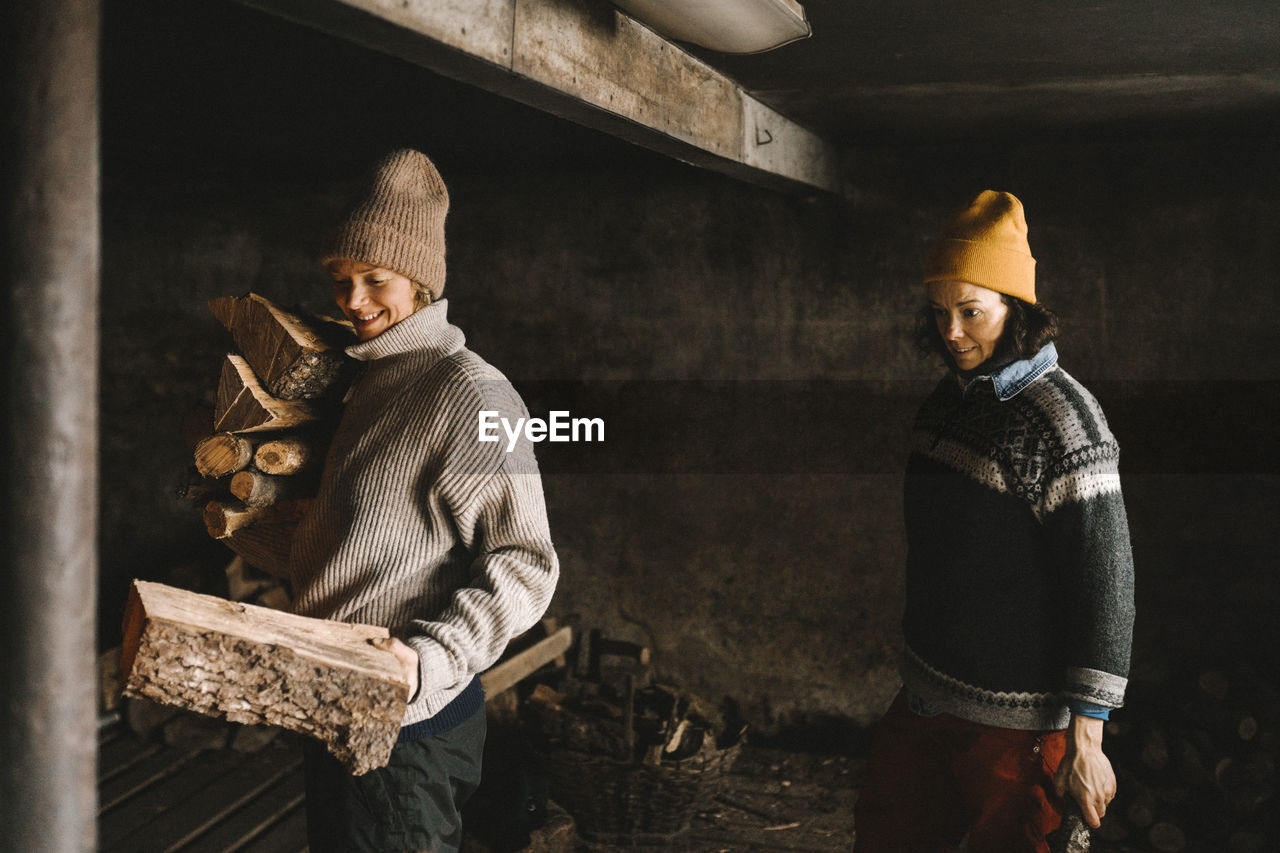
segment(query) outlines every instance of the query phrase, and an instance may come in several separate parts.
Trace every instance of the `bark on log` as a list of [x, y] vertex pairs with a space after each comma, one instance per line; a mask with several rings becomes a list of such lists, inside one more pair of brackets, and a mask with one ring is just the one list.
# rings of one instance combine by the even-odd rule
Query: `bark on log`
[[210, 501], [205, 507], [204, 518], [209, 535], [216, 539], [225, 539], [238, 531], [258, 524], [267, 525], [285, 524], [298, 521], [310, 506], [310, 500], [301, 498], [279, 502], [271, 506], [257, 507], [249, 507], [237, 502]]
[[230, 482], [230, 493], [251, 508], [266, 507], [297, 496], [301, 493], [296, 479], [290, 477], [276, 476], [248, 470], [235, 473]]
[[321, 454], [317, 453], [312, 443], [303, 439], [296, 438], [276, 439], [263, 442], [254, 453], [254, 465], [263, 473], [277, 475], [295, 475], [311, 469], [318, 463]]
[[254, 450], [252, 442], [247, 438], [228, 432], [220, 432], [205, 438], [198, 443], [194, 452], [194, 461], [197, 469], [203, 477], [219, 478], [246, 468], [254, 459]]
[[244, 358], [230, 353], [225, 359], [217, 393], [214, 415], [214, 430], [239, 433], [292, 428], [320, 420], [320, 412], [315, 406], [304, 401], [292, 401], [277, 399], [267, 392]]
[[393, 654], [371, 643], [389, 635], [384, 628], [307, 618], [135, 580], [126, 612], [122, 661], [126, 694], [250, 725], [271, 724], [316, 737], [356, 776], [385, 765], [398, 735], [405, 709], [408, 687], [400, 678], [400, 667]]
[[289, 580], [290, 576], [289, 558], [296, 522], [257, 524], [237, 530], [221, 541], [251, 566], [274, 577]]
[[226, 296], [210, 300], [210, 307], [217, 318], [231, 333], [237, 348], [270, 394], [282, 400], [316, 399], [335, 389], [346, 372], [348, 358], [340, 347], [355, 340], [349, 331], [342, 333], [340, 324], [318, 318], [307, 319], [283, 310], [264, 297], [251, 293], [243, 297]]

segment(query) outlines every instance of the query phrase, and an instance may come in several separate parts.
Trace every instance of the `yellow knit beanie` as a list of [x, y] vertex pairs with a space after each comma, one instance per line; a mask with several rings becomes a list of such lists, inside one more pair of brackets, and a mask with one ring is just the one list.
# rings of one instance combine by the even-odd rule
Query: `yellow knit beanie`
[[1028, 230], [1021, 202], [1010, 193], [985, 190], [950, 220], [932, 249], [925, 267], [924, 283], [942, 280], [960, 280], [1021, 299], [1029, 303], [1035, 304], [1035, 260], [1031, 254], [1027, 238]]
[[322, 251], [322, 264], [337, 258], [346, 258], [397, 272], [426, 287], [434, 300], [439, 299], [445, 286], [445, 220], [449, 204], [447, 189], [435, 166], [426, 155], [412, 149], [401, 149], [392, 152], [377, 164], [369, 181], [348, 209], [342, 220], [327, 238]]

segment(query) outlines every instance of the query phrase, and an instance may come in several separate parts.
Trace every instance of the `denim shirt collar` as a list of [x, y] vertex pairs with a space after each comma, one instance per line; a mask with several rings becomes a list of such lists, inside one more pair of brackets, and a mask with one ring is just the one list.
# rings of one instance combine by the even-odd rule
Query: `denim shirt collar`
[[978, 382], [986, 380], [991, 381], [996, 397], [1002, 402], [1010, 400], [1057, 364], [1058, 355], [1054, 342], [1049, 342], [1035, 355], [1029, 359], [1015, 361], [1000, 367], [990, 374], [982, 374], [972, 377], [963, 387], [966, 396]]

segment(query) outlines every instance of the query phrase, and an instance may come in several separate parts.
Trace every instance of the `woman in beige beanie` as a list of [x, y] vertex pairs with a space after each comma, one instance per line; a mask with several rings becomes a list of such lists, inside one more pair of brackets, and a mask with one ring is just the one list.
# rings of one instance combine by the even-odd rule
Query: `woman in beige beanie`
[[859, 852], [956, 850], [964, 838], [968, 853], [1048, 852], [1046, 837], [1062, 824], [1066, 801], [1075, 801], [1088, 824], [1097, 826], [1115, 792], [1116, 778], [1101, 746], [1103, 722], [1124, 700], [1134, 616], [1132, 556], [1117, 466], [1118, 446], [1094, 397], [1058, 365], [1053, 316], [1036, 303], [1035, 271], [1022, 204], [1011, 194], [985, 190], [947, 224], [929, 256], [924, 277], [927, 301], [918, 330], [921, 347], [941, 355], [949, 370], [917, 413], [905, 481], [904, 504], [908, 545], [901, 691], [875, 732], [865, 786], [856, 805], [857, 848]]
[[315, 743], [306, 747], [308, 831], [312, 853], [454, 851], [461, 845], [461, 806], [479, 782], [485, 727], [484, 698], [477, 675], [495, 662], [511, 638], [541, 618], [555, 589], [559, 564], [551, 541], [538, 468], [528, 440], [514, 445], [478, 441], [478, 413], [488, 410], [513, 422], [528, 412], [506, 377], [466, 347], [462, 331], [447, 321], [444, 224], [450, 197], [435, 166], [420, 151], [398, 150], [384, 158], [328, 240], [322, 259], [333, 280], [334, 299], [353, 326], [357, 340], [346, 351], [364, 365], [349, 394], [325, 463], [318, 494], [296, 535], [291, 558], [296, 612], [314, 617], [387, 626], [411, 692], [407, 712], [388, 766], [355, 778]]

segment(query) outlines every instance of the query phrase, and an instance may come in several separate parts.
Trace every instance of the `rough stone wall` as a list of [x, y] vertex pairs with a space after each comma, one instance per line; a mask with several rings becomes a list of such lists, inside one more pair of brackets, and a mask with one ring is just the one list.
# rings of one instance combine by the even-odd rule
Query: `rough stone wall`
[[[1042, 297], [1061, 314], [1063, 364], [1098, 394], [1120, 439], [1139, 577], [1138, 667], [1158, 664], [1180, 648], [1219, 653], [1278, 645], [1271, 617], [1280, 601], [1266, 539], [1280, 486], [1274, 431], [1280, 364], [1269, 335], [1277, 312], [1275, 223], [1280, 220], [1276, 140], [1189, 140], [1103, 145], [1064, 144], [995, 151], [862, 152], [855, 163], [856, 193], [850, 202], [782, 196], [640, 154], [574, 170], [495, 172], [482, 163], [440, 160], [454, 200], [449, 226], [450, 310], [474, 349], [512, 377], [536, 415], [558, 407], [607, 421], [604, 445], [540, 445], [547, 499], [565, 575], [552, 610], [619, 637], [653, 644], [657, 668], [713, 698], [733, 697], [760, 730], [827, 719], [869, 723], [894, 693], [903, 550], [899, 493], [907, 423], [937, 371], [908, 341], [919, 270], [931, 234], [952, 206], [984, 187], [1011, 189], [1026, 202]], [[122, 169], [106, 187], [104, 264], [103, 609], [106, 635], [128, 576], [160, 576], [179, 560], [213, 564], [223, 556], [201, 531], [198, 514], [170, 494], [188, 458], [175, 433], [182, 413], [212, 387], [226, 339], [204, 304], [213, 296], [252, 290], [311, 311], [327, 307], [327, 283], [311, 262], [310, 249], [350, 183], [345, 173], [328, 184], [219, 181], [152, 182]]]

